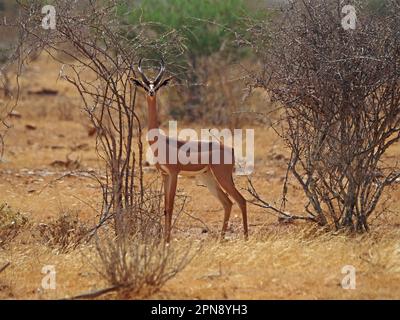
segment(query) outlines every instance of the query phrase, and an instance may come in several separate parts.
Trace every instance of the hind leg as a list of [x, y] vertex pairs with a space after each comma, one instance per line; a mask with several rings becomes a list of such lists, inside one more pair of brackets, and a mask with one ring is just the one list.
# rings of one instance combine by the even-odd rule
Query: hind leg
[[224, 219], [222, 228], [221, 233], [221, 239], [224, 239], [228, 225], [232, 207], [232, 202], [226, 194], [221, 188], [213, 175], [210, 171], [208, 171], [200, 176], [201, 181], [206, 185], [209, 190], [219, 201], [223, 205], [224, 211]]
[[217, 167], [211, 167], [212, 172], [219, 185], [225, 190], [227, 194], [233, 198], [238, 205], [242, 213], [244, 236], [247, 241], [248, 238], [248, 233], [247, 210], [247, 203], [245, 199], [237, 189], [234, 183], [232, 173], [232, 168], [228, 167], [219, 166]]

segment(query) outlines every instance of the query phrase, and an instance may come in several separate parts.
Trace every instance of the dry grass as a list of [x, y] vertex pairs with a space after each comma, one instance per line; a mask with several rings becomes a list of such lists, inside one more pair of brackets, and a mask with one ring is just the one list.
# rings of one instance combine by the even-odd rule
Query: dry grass
[[81, 221], [77, 213], [67, 212], [61, 212], [61, 214], [55, 219], [46, 224], [45, 223], [41, 223], [37, 226], [38, 240], [51, 248], [59, 250], [61, 252], [66, 252], [75, 249], [87, 239], [91, 228]]
[[[398, 239], [399, 231], [380, 230], [377, 237], [371, 236], [351, 238], [329, 234], [310, 237], [301, 229], [286, 233], [279, 231], [263, 239], [254, 239], [247, 243], [236, 241], [220, 245], [209, 243], [201, 254], [189, 267], [180, 278], [172, 281], [165, 298], [195, 298], [264, 299], [305, 299], [359, 298], [363, 299], [386, 298], [399, 298], [400, 290], [393, 285], [400, 280], [399, 268], [400, 256]], [[343, 277], [341, 270], [344, 265], [353, 265], [357, 271], [357, 290], [343, 290], [340, 284]], [[196, 285], [184, 289], [180, 286], [189, 280]]]
[[[383, 215], [373, 223], [371, 233], [351, 237], [318, 231], [304, 223], [282, 224], [271, 214], [249, 205], [250, 242], [243, 242], [239, 209], [234, 207], [228, 240], [222, 244], [215, 240], [222, 225], [223, 211], [212, 196], [196, 184], [196, 179], [184, 177], [178, 183], [178, 194], [188, 196], [188, 203], [175, 224], [173, 245], [178, 249], [201, 243], [201, 249], [188, 266], [174, 278], [169, 280], [162, 289], [148, 297], [166, 299], [281, 299], [323, 299], [372, 299], [381, 298], [400, 299], [400, 259], [400, 219], [394, 214], [400, 211], [400, 188], [393, 189], [387, 207], [394, 213]], [[88, 127], [79, 110], [79, 100], [63, 81], [54, 82], [58, 75], [58, 67], [45, 57], [41, 57], [35, 64], [31, 65], [23, 82], [25, 90], [45, 88], [57, 89], [60, 93], [54, 97], [33, 97], [23, 93], [19, 110], [23, 118], [12, 120], [13, 127], [7, 136], [5, 162], [0, 163], [0, 203], [8, 203], [13, 210], [25, 215], [33, 225], [21, 232], [4, 248], [0, 249], [0, 269], [8, 261], [11, 265], [0, 273], [0, 298], [52, 299], [70, 297], [88, 291], [108, 287], [109, 283], [101, 276], [101, 260], [93, 243], [84, 244], [66, 251], [31, 237], [39, 223], [50, 225], [55, 222], [60, 212], [73, 211], [82, 223], [92, 225], [97, 221], [101, 196], [96, 184], [88, 177], [71, 174], [71, 169], [51, 166], [54, 160], [63, 160], [74, 150], [70, 158], [79, 159], [81, 169], [102, 170], [94, 149], [96, 138], [88, 136]], [[258, 191], [268, 200], [279, 203], [287, 153], [278, 137], [269, 128], [255, 128], [256, 170], [253, 179]], [[344, 290], [339, 286], [344, 275], [340, 272], [345, 265], [353, 265], [357, 271], [357, 290]], [[55, 290], [45, 290], [41, 288], [43, 265], [54, 265], [57, 273]], [[301, 191], [291, 182], [288, 210], [298, 212], [303, 210]], [[400, 153], [400, 146], [396, 145], [389, 152], [388, 159], [396, 160]], [[60, 116], [60, 109], [69, 106], [72, 110], [68, 117]], [[156, 175], [152, 170], [146, 170], [146, 179], [153, 180]], [[112, 299], [122, 297], [117, 293], [110, 293], [101, 297]], [[237, 184], [244, 189], [246, 180], [236, 176]], [[37, 130], [26, 130], [26, 124], [34, 124]], [[211, 231], [204, 233], [204, 222]], [[202, 223], [191, 216], [201, 219]]]
[[110, 238], [106, 240], [97, 243], [97, 250], [101, 268], [99, 272], [112, 288], [118, 288], [118, 294], [125, 298], [133, 298], [148, 297], [157, 292], [164, 286], [166, 282], [173, 278], [185, 268], [196, 254], [198, 251], [192, 248], [188, 245], [185, 246], [173, 244], [167, 245], [157, 240], [148, 239], [144, 240], [140, 234], [132, 237], [126, 237], [118, 240]]
[[10, 244], [13, 240], [23, 229], [28, 223], [28, 218], [19, 212], [14, 210], [8, 204], [4, 203], [0, 205], [0, 248], [2, 248], [8, 244]]
[[[302, 227], [295, 227], [288, 231], [280, 230], [263, 238], [254, 238], [248, 242], [234, 240], [220, 244], [211, 239], [203, 242], [202, 249], [188, 266], [165, 286], [161, 291], [149, 297], [153, 298], [172, 299], [338, 299], [375, 299], [379, 298], [398, 299], [400, 295], [398, 284], [400, 279], [400, 261], [399, 230], [380, 228], [370, 235], [353, 237], [328, 234], [309, 236]], [[12, 288], [13, 296], [19, 298], [62, 298], [88, 291], [109, 286], [96, 270], [100, 268], [101, 262], [94, 249], [89, 246], [77, 251], [58, 255], [44, 246], [24, 246], [18, 245], [0, 254], [0, 261], [8, 260], [13, 264], [3, 272], [1, 279]], [[55, 265], [57, 272], [57, 290], [40, 290], [41, 280], [43, 276], [40, 272], [42, 265]], [[344, 265], [352, 265], [357, 269], [356, 290], [343, 290], [340, 284], [344, 276], [341, 272]], [[185, 248], [189, 240], [176, 240], [173, 246]], [[124, 291], [124, 297], [138, 297], [137, 291]], [[104, 298], [116, 298], [122, 297], [115, 293]], [[8, 292], [4, 291], [1, 298], [7, 298]], [[146, 288], [141, 293], [145, 296]]]

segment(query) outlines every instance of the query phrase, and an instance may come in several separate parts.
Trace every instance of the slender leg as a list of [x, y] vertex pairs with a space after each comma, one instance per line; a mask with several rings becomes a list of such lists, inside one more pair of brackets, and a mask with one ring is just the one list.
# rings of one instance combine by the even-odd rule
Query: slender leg
[[222, 228], [221, 233], [221, 239], [223, 240], [225, 237], [226, 231], [228, 227], [232, 206], [232, 202], [223, 190], [222, 190], [219, 186], [217, 190], [218, 194], [217, 197], [223, 205], [224, 207], [224, 219]]
[[167, 237], [168, 219], [167, 209], [168, 205], [168, 195], [169, 189], [168, 184], [169, 186], [169, 180], [170, 180], [168, 175], [162, 175], [163, 179], [164, 195], [164, 217], [165, 221], [164, 228], [164, 239], [168, 238]]
[[174, 204], [174, 200], [176, 192], [177, 184], [177, 174], [169, 174], [167, 177], [167, 181], [165, 191], [165, 240], [168, 244], [170, 241], [172, 218]]
[[224, 208], [224, 219], [221, 234], [221, 240], [224, 239], [225, 235], [228, 225], [232, 207], [232, 202], [226, 194], [221, 188], [213, 175], [210, 171], [208, 171], [200, 176], [201, 179], [203, 183], [207, 186], [209, 190], [219, 201], [223, 206]]
[[216, 168], [212, 168], [212, 172], [219, 184], [235, 201], [238, 205], [242, 213], [244, 233], [244, 236], [247, 241], [248, 237], [248, 232], [247, 211], [246, 200], [235, 187], [231, 171], [224, 169], [220, 166]]

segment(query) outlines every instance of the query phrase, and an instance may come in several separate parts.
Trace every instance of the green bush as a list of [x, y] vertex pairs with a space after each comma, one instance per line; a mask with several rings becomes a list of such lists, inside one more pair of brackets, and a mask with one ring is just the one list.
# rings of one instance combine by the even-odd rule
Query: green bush
[[366, 4], [366, 7], [369, 12], [379, 15], [386, 15], [388, 12], [388, 5], [391, 0], [368, 0]]
[[[204, 0], [200, 1], [188, 0], [144, 0], [130, 8], [127, 4], [119, 6], [119, 14], [124, 20], [127, 25], [134, 26], [140, 25], [144, 26], [144, 34], [148, 37], [155, 35], [160, 36], [170, 31], [176, 31], [183, 39], [185, 50], [184, 54], [164, 56], [168, 64], [168, 70], [175, 75], [176, 80], [187, 85], [189, 90], [183, 94], [183, 102], [178, 109], [170, 110], [170, 114], [175, 117], [180, 118], [184, 115], [190, 121], [204, 116], [208, 111], [201, 107], [205, 102], [205, 98], [209, 93], [207, 87], [203, 84], [208, 84], [213, 75], [215, 67], [215, 61], [220, 61], [219, 67], [224, 67], [248, 55], [251, 51], [244, 46], [238, 46], [236, 40], [245, 40], [247, 31], [247, 19], [254, 19], [258, 20], [267, 16], [267, 10], [257, 10], [257, 0]], [[157, 52], [145, 53], [145, 58], [158, 59], [164, 53], [160, 50]], [[128, 35], [133, 38], [137, 37], [138, 33]]]
[[242, 17], [248, 13], [244, 0], [204, 0], [200, 1], [180, 0], [171, 0], [167, 1], [153, 0], [145, 0], [141, 2], [140, 7], [136, 7], [131, 11], [125, 6], [121, 6], [121, 14], [128, 14], [127, 22], [131, 24], [136, 24], [139, 22], [149, 22], [156, 23], [154, 29], [161, 28], [174, 29], [181, 33], [187, 40], [187, 49], [190, 56], [195, 57], [208, 56], [216, 52], [221, 50], [224, 46], [229, 45], [229, 40], [232, 40], [234, 33], [232, 29], [236, 32], [240, 32], [242, 25]]

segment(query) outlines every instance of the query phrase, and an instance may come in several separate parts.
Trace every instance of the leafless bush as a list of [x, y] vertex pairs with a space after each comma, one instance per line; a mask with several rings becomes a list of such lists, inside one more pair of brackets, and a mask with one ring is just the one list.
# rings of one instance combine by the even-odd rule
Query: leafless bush
[[28, 222], [28, 218], [19, 212], [20, 211], [13, 210], [8, 204], [4, 203], [0, 205], [0, 248], [1, 248], [10, 243], [23, 229], [23, 228], [27, 226]]
[[244, 101], [247, 94], [243, 79], [243, 69], [240, 65], [227, 62], [227, 57], [220, 54], [215, 54], [211, 57], [205, 58], [198, 62], [202, 67], [197, 73], [198, 77], [204, 84], [198, 89], [202, 97], [202, 107], [198, 108], [200, 112], [195, 116], [201, 117], [204, 122], [216, 125], [227, 125], [232, 129], [244, 124], [248, 124], [252, 118], [249, 113], [239, 113], [240, 111], [252, 109], [248, 107], [244, 108]]
[[[11, 43], [6, 43], [7, 49], [3, 47], [4, 43], [0, 43], [0, 161], [4, 151], [4, 138], [6, 130], [10, 127], [8, 120], [10, 114], [16, 106], [19, 98], [19, 76], [23, 62], [27, 55], [24, 51], [22, 47], [24, 37], [22, 35]], [[4, 21], [0, 21], [0, 34], [6, 33], [10, 27], [8, 25], [4, 25]]]
[[101, 263], [100, 270], [101, 274], [113, 288], [117, 288], [122, 295], [135, 296], [147, 296], [157, 291], [170, 279], [174, 277], [185, 268], [194, 256], [197, 250], [194, 246], [177, 243], [167, 244], [163, 241], [161, 219], [163, 212], [161, 207], [163, 195], [157, 190], [153, 191], [148, 187], [142, 204], [133, 209], [141, 211], [134, 214], [123, 215], [123, 223], [125, 227], [118, 237], [111, 237], [107, 234], [101, 233], [97, 239], [96, 246]]
[[88, 238], [90, 229], [88, 225], [84, 224], [79, 218], [77, 213], [67, 211], [61, 213], [61, 215], [56, 219], [48, 223], [42, 223], [38, 225], [39, 240], [51, 248], [57, 249], [61, 252], [67, 252], [70, 250], [77, 248], [78, 245], [83, 243]]
[[255, 84], [269, 90], [273, 99], [283, 104], [282, 128], [281, 133], [292, 153], [289, 169], [309, 200], [305, 208], [308, 215], [303, 218], [325, 225], [332, 224], [336, 229], [345, 228], [360, 231], [368, 230], [368, 218], [374, 213], [385, 189], [393, 184], [400, 176], [398, 161], [390, 161], [385, 156], [389, 148], [400, 140], [400, 6], [398, 1], [387, 0], [384, 14], [374, 14], [365, 7], [366, 1], [348, 1], [356, 7], [357, 21], [355, 30], [345, 30], [342, 26], [342, 7], [347, 3], [338, 0], [322, 1], [292, 1], [283, 15], [283, 21], [276, 22], [274, 33], [270, 34], [271, 25], [261, 25], [253, 26], [254, 44], [264, 64]]
[[77, 218], [62, 217], [51, 225], [45, 226], [42, 235], [48, 238], [48, 243], [64, 248], [69, 248], [88, 236], [88, 240], [95, 236], [97, 240], [97, 248], [101, 263], [101, 273], [112, 286], [135, 295], [145, 291], [149, 294], [154, 292], [186, 266], [192, 256], [190, 248], [170, 246], [163, 241], [161, 219], [163, 211], [161, 204], [162, 194], [144, 185], [142, 165], [143, 161], [142, 128], [136, 109], [136, 90], [130, 78], [135, 77], [134, 64], [142, 56], [156, 52], [163, 56], [172, 51], [179, 53], [179, 37], [171, 32], [160, 40], [145, 36], [141, 26], [121, 26], [116, 11], [119, 1], [103, 1], [99, 3], [92, 1], [80, 2], [85, 10], [79, 12], [68, 0], [53, 1], [57, 11], [57, 29], [49, 32], [40, 29], [40, 7], [33, 1], [21, 6], [25, 11], [25, 21], [21, 26], [29, 35], [30, 45], [46, 50], [52, 57], [62, 63], [61, 76], [72, 84], [79, 92], [86, 111], [97, 134], [97, 149], [106, 166], [105, 178], [94, 176], [100, 184], [103, 192], [103, 206], [100, 221], [96, 227], [87, 232], [86, 228], [82, 228]]
[[177, 275], [190, 261], [193, 256], [186, 247], [178, 247], [176, 243], [169, 245], [155, 240], [143, 241], [139, 235], [135, 235], [127, 238], [123, 237], [116, 239], [109, 240], [97, 245], [98, 252], [102, 263], [102, 275], [111, 285], [119, 288], [123, 294], [147, 296], [156, 292], [169, 280]]
[[[99, 2], [91, 1], [82, 1], [77, 5], [66, 0], [58, 0], [51, 3], [56, 9], [57, 21], [56, 30], [44, 30], [41, 25], [42, 16], [41, 7], [36, 1], [27, 1], [20, 4], [23, 13], [20, 28], [29, 35], [25, 42], [27, 46], [47, 51], [52, 57], [63, 65], [59, 75], [69, 82], [78, 90], [87, 113], [97, 133], [97, 151], [106, 164], [106, 183], [99, 179], [103, 192], [103, 213], [100, 220], [105, 221], [112, 217], [116, 234], [120, 233], [123, 228], [123, 215], [140, 212], [136, 207], [143, 203], [144, 192], [142, 164], [143, 160], [142, 127], [136, 111], [136, 88], [131, 80], [135, 75], [134, 66], [141, 56], [152, 55], [167, 56], [172, 53], [178, 56], [182, 49], [179, 38], [174, 31], [156, 38], [146, 34], [144, 25], [126, 25], [121, 23], [122, 19], [118, 14], [118, 7], [122, 1], [112, 0]], [[135, 200], [136, 195], [140, 196], [140, 201]]]
[[12, 112], [16, 107], [19, 101], [20, 87], [19, 77], [23, 69], [24, 65], [34, 52], [30, 46], [25, 46], [25, 42], [27, 35], [24, 29], [17, 26], [24, 23], [23, 19], [18, 19], [17, 7], [17, 3], [10, 2], [7, 6], [10, 10], [0, 18], [0, 32], [1, 36], [0, 45], [0, 161], [4, 152], [4, 139], [6, 131], [10, 128], [9, 117]]
[[[192, 84], [192, 80], [185, 82], [180, 79], [180, 85], [176, 85], [169, 93], [167, 97], [168, 101], [166, 109], [169, 117], [179, 120], [190, 122], [197, 122], [200, 118], [202, 122], [209, 125], [226, 126], [230, 128], [235, 128], [248, 124], [257, 119], [256, 112], [265, 110], [259, 110], [258, 105], [265, 106], [262, 99], [258, 98], [257, 94], [251, 95], [255, 92], [250, 92], [246, 86], [247, 70], [249, 65], [255, 61], [246, 56], [242, 61], [235, 63], [233, 58], [226, 55], [218, 51], [211, 56], [198, 58], [196, 63], [197, 67], [196, 71], [188, 68], [187, 74], [195, 74], [196, 78], [196, 82]], [[248, 99], [252, 96], [253, 100], [251, 104]], [[161, 111], [164, 111], [164, 105]]]

